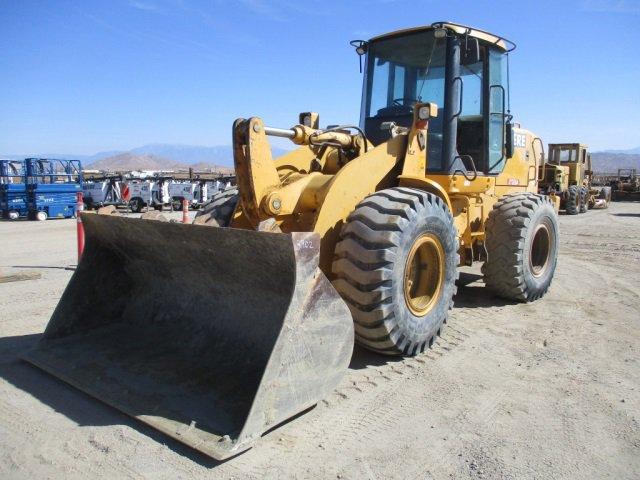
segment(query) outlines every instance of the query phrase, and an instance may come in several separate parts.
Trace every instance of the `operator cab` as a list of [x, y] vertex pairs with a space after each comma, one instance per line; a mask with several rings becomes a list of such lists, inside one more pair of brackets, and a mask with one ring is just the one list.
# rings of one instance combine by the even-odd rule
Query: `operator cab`
[[400, 31], [376, 37], [367, 42], [355, 41], [359, 55], [366, 55], [366, 62], [360, 123], [370, 141], [375, 145], [385, 142], [392, 133], [382, 128], [385, 123], [394, 121], [397, 126], [410, 127], [413, 119], [413, 108], [416, 103], [435, 103], [438, 108], [438, 116], [429, 120], [427, 143], [428, 171], [432, 173], [500, 174], [510, 151], [505, 132], [511, 129], [508, 107], [508, 81], [507, 54], [516, 47], [512, 42], [480, 30], [452, 23], [440, 22], [430, 26]]
[[581, 163], [586, 165], [588, 162], [588, 157], [587, 148], [585, 145], [576, 143], [569, 143], [565, 144], [550, 144], [549, 147], [548, 162], [558, 165], [567, 165], [573, 163]]

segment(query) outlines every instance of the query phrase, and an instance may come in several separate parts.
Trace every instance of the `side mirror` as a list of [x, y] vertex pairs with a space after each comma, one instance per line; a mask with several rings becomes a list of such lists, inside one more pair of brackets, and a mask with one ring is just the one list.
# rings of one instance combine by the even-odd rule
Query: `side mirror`
[[471, 38], [467, 37], [465, 40], [465, 46], [462, 64], [469, 65], [477, 63], [481, 61], [480, 53], [480, 49], [479, 40], [476, 38]]
[[506, 133], [505, 136], [505, 151], [507, 159], [513, 157], [513, 125], [511, 122], [507, 122], [505, 126]]

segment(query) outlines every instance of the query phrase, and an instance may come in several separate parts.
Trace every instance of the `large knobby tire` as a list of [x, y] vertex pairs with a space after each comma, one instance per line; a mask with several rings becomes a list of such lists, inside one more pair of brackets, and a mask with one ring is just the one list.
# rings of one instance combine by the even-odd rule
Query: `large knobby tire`
[[233, 213], [236, 207], [238, 200], [238, 187], [233, 187], [226, 190], [217, 192], [208, 203], [203, 206], [202, 209], [197, 212], [193, 223], [195, 224], [219, 227], [228, 227], [231, 222]]
[[581, 186], [579, 190], [580, 198], [580, 210], [579, 208], [580, 213], [585, 213], [587, 212], [589, 207], [588, 204], [588, 190], [585, 186]]
[[503, 197], [494, 206], [488, 217], [486, 224], [486, 240], [487, 260], [482, 268], [486, 285], [502, 298], [524, 302], [533, 301], [543, 296], [548, 290], [553, 278], [557, 261], [559, 232], [557, 218], [552, 202], [547, 196], [530, 193], [521, 193]]
[[577, 185], [571, 185], [568, 189], [566, 202], [565, 205], [565, 210], [566, 214], [571, 215], [575, 215], [579, 213], [579, 209], [580, 197], [579, 189]]
[[342, 227], [332, 268], [335, 277], [333, 284], [350, 308], [355, 326], [356, 341], [367, 348], [388, 355], [416, 355], [431, 345], [445, 322], [456, 291], [455, 283], [458, 276], [458, 239], [452, 216], [446, 204], [437, 196], [411, 188], [391, 188], [372, 194], [361, 201]]

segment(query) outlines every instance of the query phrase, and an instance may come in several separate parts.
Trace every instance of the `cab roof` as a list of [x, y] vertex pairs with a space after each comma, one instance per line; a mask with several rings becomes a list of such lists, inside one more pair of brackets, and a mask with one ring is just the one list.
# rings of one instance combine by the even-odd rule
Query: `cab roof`
[[441, 22], [435, 22], [430, 25], [403, 29], [379, 35], [370, 39], [370, 41], [375, 41], [414, 32], [433, 30], [437, 28], [445, 28], [451, 30], [460, 35], [468, 35], [477, 39], [494, 45], [507, 52], [513, 51], [516, 47], [515, 43], [503, 37], [472, 27], [450, 22], [443, 21]]

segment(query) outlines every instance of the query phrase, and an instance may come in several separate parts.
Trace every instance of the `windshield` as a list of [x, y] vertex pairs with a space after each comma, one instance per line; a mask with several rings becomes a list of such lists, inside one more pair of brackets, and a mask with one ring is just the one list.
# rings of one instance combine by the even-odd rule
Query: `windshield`
[[430, 102], [438, 105], [438, 118], [430, 120], [428, 133], [429, 155], [429, 162], [439, 163], [441, 155], [442, 135], [442, 112], [445, 94], [445, 65], [446, 39], [435, 39], [432, 31], [424, 31], [372, 42], [369, 46], [364, 88], [361, 122], [368, 137], [376, 145], [388, 139], [389, 131], [381, 131], [380, 127], [383, 122], [393, 121], [402, 126], [411, 126], [413, 106], [416, 102]]
[[578, 158], [577, 153], [577, 149], [573, 146], [567, 146], [565, 147], [556, 147], [552, 150], [551, 155], [551, 160], [553, 163], [560, 164], [573, 163], [577, 162]]

